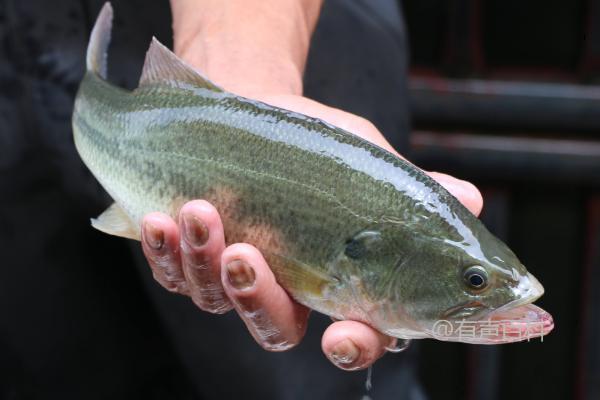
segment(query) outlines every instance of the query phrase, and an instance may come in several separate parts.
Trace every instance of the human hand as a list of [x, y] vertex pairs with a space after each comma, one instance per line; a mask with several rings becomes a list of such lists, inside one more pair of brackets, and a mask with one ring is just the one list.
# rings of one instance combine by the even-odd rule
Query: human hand
[[[363, 118], [319, 103], [302, 96], [302, 73], [310, 35], [318, 13], [318, 0], [301, 0], [307, 7], [298, 9], [296, 0], [261, 0], [250, 7], [247, 1], [172, 0], [176, 53], [226, 90], [279, 107], [318, 118], [353, 133], [397, 154], [373, 124]], [[216, 209], [206, 201], [196, 200], [183, 205], [177, 223], [165, 214], [151, 213], [144, 218], [142, 229], [142, 246], [156, 280], [168, 290], [189, 296], [201, 310], [216, 313], [223, 313], [235, 308], [256, 341], [266, 350], [279, 351], [288, 349], [301, 342], [310, 310], [294, 301], [278, 283], [259, 251], [249, 244], [225, 244], [222, 222]], [[326, 356], [338, 367], [349, 370], [365, 369], [385, 353], [385, 348], [394, 345], [395, 341], [365, 324], [354, 321], [339, 321], [331, 324], [323, 334], [322, 348]], [[482, 198], [473, 185], [444, 174], [429, 172], [431, 176], [443, 185], [476, 215], [482, 209]], [[278, 15], [286, 15], [287, 19], [279, 20]], [[287, 21], [301, 21], [295, 24]]]

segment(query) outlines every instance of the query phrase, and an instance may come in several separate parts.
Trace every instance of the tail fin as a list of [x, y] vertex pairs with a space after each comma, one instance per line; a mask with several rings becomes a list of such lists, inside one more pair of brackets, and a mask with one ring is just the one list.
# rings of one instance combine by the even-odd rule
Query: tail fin
[[104, 79], [106, 79], [107, 71], [107, 49], [110, 41], [113, 16], [113, 10], [111, 4], [108, 2], [103, 6], [94, 26], [91, 34], [87, 50], [87, 56], [86, 60], [87, 64], [87, 70], [95, 73]]

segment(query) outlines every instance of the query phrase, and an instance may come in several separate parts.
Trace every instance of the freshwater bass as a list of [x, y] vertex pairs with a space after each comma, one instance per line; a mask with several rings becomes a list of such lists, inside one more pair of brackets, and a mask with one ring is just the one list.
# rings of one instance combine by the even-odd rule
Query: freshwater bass
[[228, 243], [247, 242], [260, 249], [279, 282], [296, 301], [333, 318], [359, 320], [388, 335], [404, 339], [427, 338], [474, 343], [504, 343], [545, 335], [553, 328], [552, 316], [531, 303], [543, 294], [543, 288], [506, 245], [491, 234], [456, 198], [417, 167], [376, 145], [320, 120], [228, 93], [189, 66], [155, 39], [151, 42], [138, 88], [129, 92], [106, 82], [106, 55], [112, 23], [112, 7], [105, 3], [92, 32], [87, 54], [87, 69], [76, 98], [72, 120], [75, 145], [87, 167], [116, 202], [91, 223], [94, 227], [111, 234], [139, 240], [143, 215], [158, 210], [175, 218], [184, 202], [201, 198], [213, 203], [221, 215]]

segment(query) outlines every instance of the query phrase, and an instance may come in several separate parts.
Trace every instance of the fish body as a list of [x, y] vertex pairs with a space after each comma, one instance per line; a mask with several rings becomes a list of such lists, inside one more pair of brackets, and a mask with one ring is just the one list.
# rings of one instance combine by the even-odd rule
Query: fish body
[[[491, 341], [457, 337], [456, 333], [441, 337], [434, 331], [436, 322], [446, 317], [454, 326], [461, 318], [479, 322], [501, 309], [522, 317], [518, 305], [544, 324], [543, 333], [551, 329], [549, 315], [529, 304], [543, 293], [541, 286], [525, 269], [513, 253], [453, 196], [414, 165], [365, 140], [322, 121], [228, 93], [206, 79], [154, 39], [149, 49], [139, 87], [131, 92], [113, 86], [104, 79], [112, 9], [106, 4], [93, 30], [88, 51], [88, 67], [74, 105], [73, 126], [75, 144], [82, 159], [116, 203], [92, 224], [107, 233], [138, 239], [143, 215], [157, 210], [176, 217], [182, 204], [198, 197], [210, 201], [221, 214], [228, 243], [247, 242], [260, 249], [280, 284], [300, 303], [338, 319], [360, 320], [391, 336], [406, 338], [434, 337], [439, 339], [483, 343]], [[475, 288], [469, 281], [473, 276], [485, 279], [485, 288]]]

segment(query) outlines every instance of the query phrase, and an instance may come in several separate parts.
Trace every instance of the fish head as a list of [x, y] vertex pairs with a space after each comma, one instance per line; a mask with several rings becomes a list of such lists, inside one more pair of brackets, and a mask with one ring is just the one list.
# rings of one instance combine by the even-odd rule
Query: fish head
[[553, 329], [552, 316], [532, 303], [545, 293], [543, 287], [504, 243], [490, 233], [479, 223], [476, 227], [479, 231], [461, 235], [462, 240], [429, 232], [405, 232], [386, 229], [373, 229], [362, 232], [346, 247], [346, 255], [352, 259], [355, 271], [361, 275], [361, 287], [353, 289], [369, 319], [370, 323], [389, 335], [401, 338], [434, 338], [440, 340], [487, 344], [516, 342], [546, 335]]
[[431, 256], [420, 262], [417, 268], [426, 272], [428, 278], [422, 279], [421, 290], [413, 292], [413, 318], [428, 336], [443, 340], [485, 344], [506, 343], [527, 340], [548, 334], [554, 327], [552, 316], [532, 303], [545, 293], [540, 283], [525, 267], [513, 252], [504, 243], [489, 232], [482, 224], [478, 223], [468, 234], [464, 234], [459, 241], [446, 238], [424, 241], [422, 247]]
[[[452, 243], [446, 243], [454, 248], [456, 271], [454, 282], [449, 285], [455, 291], [454, 302], [438, 309], [441, 313], [429, 330], [432, 335], [444, 334], [448, 340], [487, 344], [514, 342], [546, 335], [553, 329], [552, 316], [532, 303], [543, 295], [544, 289], [540, 283], [526, 268], [512, 251], [501, 241], [485, 230], [478, 235], [478, 239], [474, 246]], [[437, 328], [441, 323], [453, 327], [452, 332], [438, 332]]]

